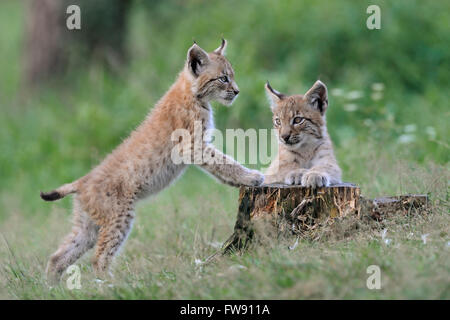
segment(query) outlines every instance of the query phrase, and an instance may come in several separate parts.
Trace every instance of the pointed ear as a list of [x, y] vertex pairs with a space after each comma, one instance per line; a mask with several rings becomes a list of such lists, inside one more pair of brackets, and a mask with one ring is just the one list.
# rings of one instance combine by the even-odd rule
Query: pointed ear
[[323, 115], [325, 112], [328, 106], [328, 101], [327, 88], [325, 84], [319, 80], [317, 80], [312, 87], [307, 92], [304, 97], [305, 97], [310, 105], [317, 110]]
[[269, 101], [271, 104], [271, 105], [272, 110], [274, 106], [286, 96], [271, 87], [269, 82], [267, 80], [267, 82], [265, 85], [266, 93], [269, 99]]
[[225, 55], [227, 45], [227, 41], [226, 40], [222, 38], [222, 42], [220, 46], [215, 50], [214, 49], [214, 53], [221, 55]]
[[208, 53], [201, 48], [200, 48], [195, 42], [189, 50], [188, 49], [187, 57], [187, 61], [188, 67], [192, 74], [196, 77], [202, 72], [209, 63], [210, 62], [209, 58]]

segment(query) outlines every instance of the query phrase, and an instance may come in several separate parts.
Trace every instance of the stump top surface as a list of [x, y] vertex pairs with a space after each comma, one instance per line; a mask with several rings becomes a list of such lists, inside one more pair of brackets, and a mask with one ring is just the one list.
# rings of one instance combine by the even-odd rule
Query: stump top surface
[[[278, 184], [263, 184], [263, 185], [252, 187], [244, 187], [247, 188], [276, 188], [281, 189], [298, 188], [309, 189], [309, 187], [305, 187], [300, 185], [296, 185]], [[331, 185], [327, 187], [320, 187], [324, 189], [331, 188], [359, 188], [356, 184], [345, 182], [337, 184]]]

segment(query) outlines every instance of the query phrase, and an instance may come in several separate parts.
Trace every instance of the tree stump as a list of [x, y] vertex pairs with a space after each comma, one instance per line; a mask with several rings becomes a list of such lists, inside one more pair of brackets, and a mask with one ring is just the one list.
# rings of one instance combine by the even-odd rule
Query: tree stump
[[421, 211], [427, 207], [428, 199], [427, 195], [407, 195], [374, 199], [367, 199], [361, 196], [360, 187], [350, 183], [344, 183], [326, 187], [313, 189], [300, 186], [282, 185], [265, 185], [257, 187], [241, 187], [239, 197], [239, 208], [233, 235], [222, 246], [223, 253], [244, 248], [248, 245], [256, 233], [260, 236], [271, 238], [277, 238], [281, 235], [298, 235], [307, 230], [318, 227], [324, 222], [332, 222], [335, 218], [353, 215], [359, 218], [363, 216], [379, 220], [385, 218], [390, 213], [398, 213], [407, 214], [412, 210]]

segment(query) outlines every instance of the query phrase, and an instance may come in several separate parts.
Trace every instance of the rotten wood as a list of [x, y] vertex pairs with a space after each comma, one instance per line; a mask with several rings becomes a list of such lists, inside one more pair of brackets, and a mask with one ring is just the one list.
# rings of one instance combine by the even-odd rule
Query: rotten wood
[[239, 208], [233, 235], [223, 245], [222, 252], [226, 253], [232, 250], [239, 250], [248, 246], [256, 233], [260, 236], [271, 238], [287, 235], [300, 235], [305, 231], [319, 226], [325, 221], [332, 221], [336, 218], [345, 217], [352, 214], [359, 218], [368, 217], [379, 220], [385, 219], [390, 214], [408, 214], [412, 212], [422, 212], [427, 206], [429, 198], [425, 195], [406, 195], [373, 199], [368, 199], [362, 196], [359, 187], [349, 182], [336, 185], [313, 189], [300, 186], [276, 185], [266, 185], [258, 187], [241, 187], [239, 195]]

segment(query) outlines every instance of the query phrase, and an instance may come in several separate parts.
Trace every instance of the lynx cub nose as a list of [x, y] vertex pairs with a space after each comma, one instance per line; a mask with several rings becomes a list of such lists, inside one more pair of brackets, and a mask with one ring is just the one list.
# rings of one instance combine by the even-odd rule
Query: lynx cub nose
[[290, 138], [290, 134], [284, 134], [283, 133], [282, 138], [285, 142], [288, 142]]

